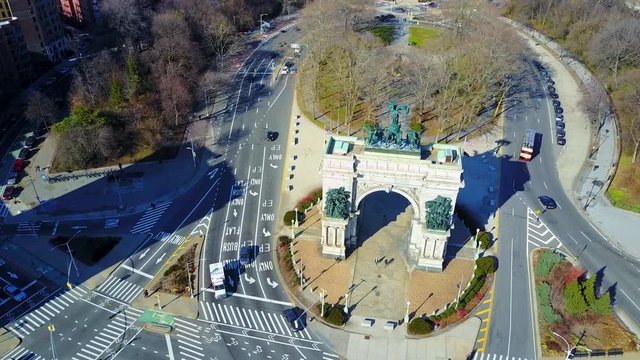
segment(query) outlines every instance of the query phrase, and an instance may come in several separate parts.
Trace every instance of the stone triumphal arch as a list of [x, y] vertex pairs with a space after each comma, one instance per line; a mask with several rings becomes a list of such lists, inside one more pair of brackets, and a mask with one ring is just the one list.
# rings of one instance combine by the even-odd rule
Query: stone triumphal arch
[[366, 214], [359, 211], [360, 202], [370, 193], [378, 191], [395, 192], [406, 198], [414, 209], [408, 249], [409, 260], [419, 267], [431, 271], [442, 271], [447, 242], [450, 232], [453, 211], [459, 189], [465, 185], [462, 179], [461, 151], [458, 146], [441, 144], [421, 145], [418, 136], [403, 136], [398, 127], [393, 130], [394, 122], [389, 129], [368, 128], [369, 136], [365, 139], [348, 136], [332, 136], [327, 141], [321, 168], [323, 186], [322, 247], [322, 254], [331, 257], [344, 257], [348, 248], [356, 246], [358, 221], [366, 221]]

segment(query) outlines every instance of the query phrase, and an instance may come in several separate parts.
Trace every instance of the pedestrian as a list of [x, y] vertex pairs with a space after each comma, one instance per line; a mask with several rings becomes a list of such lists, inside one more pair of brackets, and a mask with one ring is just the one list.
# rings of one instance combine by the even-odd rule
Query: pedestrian
[[145, 289], [144, 292], [144, 296], [146, 299], [149, 295], [148, 290]]
[[124, 166], [120, 163], [118, 163], [119, 170], [122, 171], [123, 167]]
[[154, 210], [156, 206], [156, 205], [153, 201], [151, 204], [151, 206]]

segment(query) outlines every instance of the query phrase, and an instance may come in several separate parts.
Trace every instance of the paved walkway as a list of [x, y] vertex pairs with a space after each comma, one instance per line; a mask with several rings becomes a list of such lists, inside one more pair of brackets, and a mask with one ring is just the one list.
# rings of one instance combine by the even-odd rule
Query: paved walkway
[[[573, 119], [580, 124], [575, 128], [566, 130], [572, 135], [568, 144], [575, 143], [582, 144], [582, 148], [565, 149], [558, 160], [558, 164], [563, 166], [559, 173], [564, 190], [588, 219], [610, 243], [634, 258], [640, 259], [640, 242], [637, 236], [640, 231], [640, 214], [614, 207], [604, 195], [609, 185], [618, 162], [619, 144], [619, 135], [615, 116], [597, 78], [579, 62], [569, 56], [558, 44], [539, 33], [520, 24], [506, 20], [523, 33], [543, 46], [535, 46], [536, 51], [543, 59], [563, 80], [557, 87], [565, 108], [575, 111]], [[589, 128], [590, 121], [586, 114], [580, 109], [584, 106], [579, 102], [583, 99], [578, 92], [585, 89], [602, 94], [600, 97], [604, 111], [599, 124], [592, 133], [580, 130]], [[574, 102], [569, 105], [566, 100]]]

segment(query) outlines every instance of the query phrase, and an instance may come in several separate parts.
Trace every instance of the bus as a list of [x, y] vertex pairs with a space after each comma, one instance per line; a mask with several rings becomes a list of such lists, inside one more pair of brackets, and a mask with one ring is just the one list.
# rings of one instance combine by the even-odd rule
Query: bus
[[519, 160], [524, 161], [529, 161], [533, 158], [535, 146], [536, 131], [529, 129], [528, 128], [523, 138], [523, 144], [519, 156]]

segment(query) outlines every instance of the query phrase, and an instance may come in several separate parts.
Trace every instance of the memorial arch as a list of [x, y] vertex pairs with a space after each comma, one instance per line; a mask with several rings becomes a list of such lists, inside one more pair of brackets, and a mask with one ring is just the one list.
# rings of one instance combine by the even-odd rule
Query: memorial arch
[[371, 136], [365, 140], [349, 136], [333, 136], [328, 139], [321, 167], [323, 188], [322, 217], [322, 255], [345, 258], [346, 250], [357, 245], [358, 221], [366, 221], [366, 213], [360, 213], [359, 205], [366, 196], [377, 191], [396, 192], [408, 200], [413, 210], [407, 260], [420, 268], [430, 271], [442, 271], [450, 229], [452, 215], [459, 189], [465, 185], [462, 179], [461, 151], [458, 146], [441, 144], [422, 145], [401, 136], [389, 147], [389, 140], [377, 141]]

